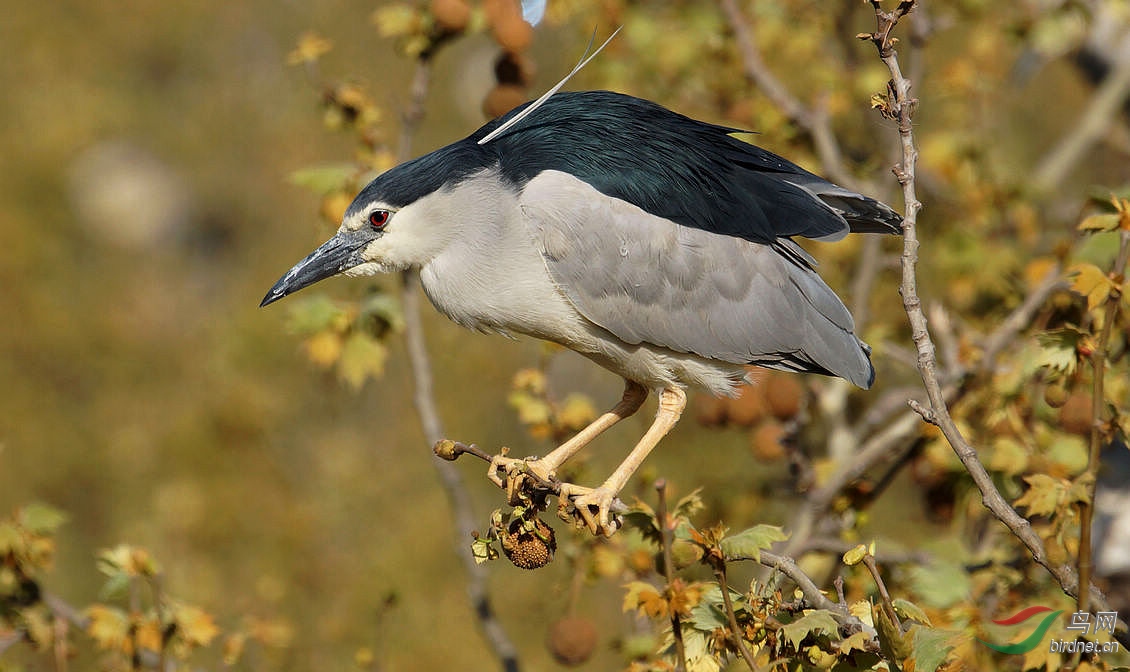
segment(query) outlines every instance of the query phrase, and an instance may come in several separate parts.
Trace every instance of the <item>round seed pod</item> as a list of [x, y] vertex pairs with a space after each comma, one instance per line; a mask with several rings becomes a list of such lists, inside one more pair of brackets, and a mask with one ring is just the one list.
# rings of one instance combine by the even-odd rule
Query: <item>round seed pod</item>
[[595, 650], [598, 638], [597, 630], [590, 620], [573, 616], [566, 616], [556, 621], [551, 625], [547, 634], [546, 646], [557, 662], [567, 666], [574, 666], [582, 664], [589, 660]]
[[437, 24], [445, 30], [454, 33], [460, 33], [465, 30], [470, 20], [472, 11], [470, 6], [466, 0], [431, 0], [430, 10]]
[[774, 420], [768, 420], [760, 425], [753, 433], [751, 437], [751, 450], [756, 458], [763, 461], [773, 461], [781, 459], [785, 456], [785, 449], [781, 442], [784, 436], [784, 429], [780, 423]]
[[771, 414], [779, 420], [786, 420], [795, 417], [800, 410], [804, 391], [802, 385], [794, 376], [782, 375], [776, 375], [764, 383], [766, 404]]
[[487, 95], [483, 103], [483, 112], [487, 117], [492, 119], [502, 116], [527, 100], [527, 96], [524, 88], [511, 84], [497, 84]]
[[522, 523], [521, 519], [515, 519], [505, 528], [500, 536], [503, 553], [515, 566], [524, 569], [535, 569], [543, 567], [551, 562], [556, 548], [555, 534], [552, 528], [539, 519], [535, 519], [535, 531], [522, 531]]

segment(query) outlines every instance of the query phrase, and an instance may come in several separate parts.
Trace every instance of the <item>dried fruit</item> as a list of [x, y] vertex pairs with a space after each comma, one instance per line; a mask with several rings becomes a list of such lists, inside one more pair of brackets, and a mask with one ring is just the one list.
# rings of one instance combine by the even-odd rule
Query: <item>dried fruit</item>
[[757, 460], [770, 461], [782, 459], [785, 455], [785, 449], [782, 443], [785, 433], [783, 426], [775, 420], [768, 420], [760, 425], [754, 432], [751, 439], [751, 449]]
[[588, 619], [572, 616], [568, 616], [555, 621], [548, 630], [546, 645], [549, 650], [558, 663], [568, 666], [576, 666], [588, 661], [596, 647], [598, 637], [596, 628]]
[[448, 32], [459, 33], [466, 29], [471, 17], [471, 8], [466, 0], [431, 0], [431, 12], [439, 26]]
[[795, 377], [786, 375], [775, 375], [763, 384], [766, 403], [771, 414], [779, 420], [786, 420], [795, 417], [800, 411], [804, 389]]
[[751, 427], [759, 422], [765, 417], [767, 411], [764, 383], [750, 386], [741, 387], [741, 396], [726, 400], [726, 415], [729, 421], [740, 426]]
[[495, 42], [505, 50], [517, 54], [529, 49], [533, 41], [533, 26], [525, 22], [521, 15], [506, 14], [501, 17], [492, 25]]
[[500, 532], [500, 537], [503, 554], [517, 567], [524, 569], [536, 569], [547, 565], [553, 558], [556, 547], [555, 533], [552, 528], [538, 518], [533, 519], [533, 529], [523, 530], [527, 523], [524, 519], [516, 518]]
[[1077, 390], [1069, 395], [1059, 411], [1059, 424], [1065, 431], [1081, 435], [1089, 435], [1092, 421], [1092, 402], [1090, 394]]
[[1060, 408], [1066, 403], [1068, 396], [1066, 381], [1061, 379], [1046, 386], [1044, 392], [1044, 400], [1051, 408]]
[[527, 100], [526, 91], [521, 87], [510, 84], [498, 84], [489, 92], [484, 100], [483, 107], [484, 114], [489, 118], [498, 118]]
[[708, 395], [698, 395], [695, 401], [696, 413], [696, 419], [701, 425], [709, 427], [717, 426], [723, 424], [726, 420], [728, 400]]

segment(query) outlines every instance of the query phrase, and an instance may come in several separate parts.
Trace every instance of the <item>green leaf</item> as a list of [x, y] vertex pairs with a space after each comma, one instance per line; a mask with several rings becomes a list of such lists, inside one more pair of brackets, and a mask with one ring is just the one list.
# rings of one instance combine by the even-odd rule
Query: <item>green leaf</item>
[[891, 620], [885, 608], [878, 608], [876, 612], [875, 619], [880, 642], [880, 647], [887, 655], [889, 660], [902, 661], [910, 657], [913, 651], [913, 637], [908, 633], [902, 633], [899, 624]]
[[923, 610], [915, 604], [903, 598], [893, 598], [892, 604], [897, 614], [906, 619], [912, 620], [924, 625], [931, 626], [932, 624]]
[[868, 548], [865, 544], [860, 544], [844, 553], [842, 559], [843, 563], [848, 566], [852, 566], [861, 562], [868, 555]]
[[490, 560], [493, 560], [499, 557], [499, 552], [490, 541], [482, 537], [476, 537], [471, 546], [473, 558], [476, 564], [481, 564]]
[[992, 470], [1001, 472], [1007, 475], [1014, 476], [1026, 471], [1029, 463], [1029, 450], [1016, 440], [1009, 437], [999, 437], [992, 444], [992, 451], [987, 461], [987, 466]]
[[760, 524], [723, 539], [720, 546], [726, 559], [751, 559], [760, 562], [760, 550], [770, 548], [773, 543], [786, 540], [788, 536], [781, 527], [764, 524]]
[[932, 563], [910, 567], [910, 584], [919, 601], [931, 607], [943, 609], [969, 601], [970, 585], [969, 577], [959, 562], [945, 562], [935, 559]]
[[293, 171], [287, 178], [290, 183], [310, 190], [319, 195], [324, 195], [347, 188], [357, 172], [357, 167], [351, 163], [336, 163], [309, 167]]
[[1077, 474], [1085, 470], [1089, 458], [1087, 441], [1079, 436], [1062, 433], [1056, 433], [1050, 444], [1045, 451], [1048, 459], [1064, 467], [1069, 474]]
[[1078, 361], [1077, 347], [1084, 334], [1071, 326], [1042, 333], [1037, 335], [1037, 339], [1040, 345], [1039, 355], [1037, 359], [1038, 366], [1050, 368], [1068, 375], [1074, 374]]
[[914, 646], [912, 656], [915, 666], [915, 672], [935, 672], [940, 665], [947, 660], [950, 652], [954, 647], [953, 641], [958, 633], [927, 627], [919, 626], [912, 627]]
[[291, 331], [300, 335], [310, 335], [334, 327], [340, 326], [345, 317], [345, 311], [335, 302], [325, 295], [316, 294], [306, 297], [300, 298], [292, 302], [288, 316], [287, 326]]
[[22, 555], [26, 550], [26, 540], [21, 530], [11, 523], [5, 522], [0, 522], [0, 556], [7, 555]]
[[826, 610], [812, 610], [800, 618], [782, 627], [780, 631], [794, 648], [798, 648], [803, 640], [810, 635], [817, 636], [821, 634], [834, 638], [838, 636], [838, 625], [830, 612]]
[[691, 609], [690, 621], [695, 628], [708, 632], [718, 628], [729, 628], [729, 621], [724, 606], [720, 588], [717, 584], [710, 584], [703, 593], [698, 604]]
[[701, 493], [702, 487], [696, 489], [687, 495], [679, 499], [670, 512], [673, 517], [680, 517], [691, 518], [706, 507], [701, 498]]
[[49, 534], [53, 532], [68, 520], [68, 516], [65, 512], [46, 504], [34, 502], [28, 504], [21, 508], [18, 514], [18, 522], [25, 529], [38, 534]]

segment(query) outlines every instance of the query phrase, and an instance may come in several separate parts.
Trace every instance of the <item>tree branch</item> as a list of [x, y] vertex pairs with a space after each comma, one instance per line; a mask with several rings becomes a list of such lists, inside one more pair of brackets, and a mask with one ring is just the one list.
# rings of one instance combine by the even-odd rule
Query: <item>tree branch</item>
[[[1103, 418], [1106, 407], [1104, 381], [1108, 361], [1109, 345], [1114, 323], [1122, 301], [1121, 291], [1112, 291], [1107, 298], [1104, 308], [1104, 320], [1096, 346], [1090, 357], [1093, 372], [1091, 422], [1089, 442], [1088, 462], [1086, 470], [1088, 497], [1080, 506], [1080, 538], [1077, 564], [1080, 584], [1090, 585], [1093, 568], [1091, 536], [1094, 512], [1094, 499], [1102, 449], [1109, 439], [1109, 433], [1104, 424]], [[1110, 276], [1120, 279], [1124, 277], [1130, 251], [1130, 231], [1121, 230], [1119, 251]], [[1078, 611], [1089, 612], [1089, 591], [1080, 591], [1077, 602]]]
[[[918, 368], [926, 390], [934, 420], [980, 491], [984, 506], [1026, 546], [1036, 562], [1042, 566], [1053, 576], [1068, 595], [1076, 597], [1080, 588], [1077, 574], [1070, 565], [1053, 565], [1049, 559], [1042, 540], [1033, 530], [1028, 520], [1018, 514], [998, 491], [991, 477], [980, 461], [976, 451], [963, 436], [950, 414], [938, 375], [935, 348], [927, 327], [927, 322], [917, 290], [916, 270], [918, 261], [917, 216], [923, 205], [916, 198], [915, 169], [918, 155], [913, 134], [912, 118], [917, 102], [910, 94], [911, 83], [903, 76], [890, 34], [899, 20], [913, 9], [916, 0], [902, 0], [893, 12], [883, 11], [880, 0], [870, 0], [877, 16], [878, 30], [870, 36], [890, 74], [888, 107], [881, 112], [897, 122], [902, 155], [901, 163], [893, 169], [903, 190], [905, 209], [901, 291], [905, 310], [912, 329], [912, 338], [918, 354]], [[1101, 593], [1095, 586], [1087, 586], [1095, 603], [1105, 610], [1110, 609]], [[1120, 623], [1122, 633], [1126, 632], [1125, 623]]]
[[850, 173], [844, 165], [843, 153], [833, 132], [827, 116], [819, 106], [805, 107], [769, 69], [762, 58], [752, 29], [734, 0], [719, 0], [734, 33], [746, 76], [795, 124], [809, 135], [826, 173], [835, 181], [846, 187], [857, 191], [870, 190], [866, 184]]
[[[454, 546], [467, 574], [467, 591], [474, 611], [487, 641], [506, 672], [517, 672], [520, 668], [517, 652], [501, 624], [494, 615], [486, 585], [486, 567], [476, 564], [468, 548], [475, 526], [472, 503], [460, 473], [452, 463], [438, 459], [431, 459], [447, 496], [454, 520]], [[427, 352], [421, 318], [419, 277], [417, 272], [412, 270], [403, 272], [401, 298], [405, 324], [404, 336], [414, 378], [414, 403], [429, 447], [444, 437], [443, 426], [435, 403], [430, 362]], [[413, 137], [423, 117], [430, 76], [430, 60], [425, 58], [418, 61], [412, 84], [410, 101], [404, 112], [397, 159], [402, 162], [410, 158]]]

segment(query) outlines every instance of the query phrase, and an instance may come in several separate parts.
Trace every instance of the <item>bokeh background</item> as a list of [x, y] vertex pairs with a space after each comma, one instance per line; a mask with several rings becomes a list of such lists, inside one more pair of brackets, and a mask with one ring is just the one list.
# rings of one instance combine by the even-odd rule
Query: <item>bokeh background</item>
[[[80, 607], [99, 598], [95, 553], [124, 542], [147, 548], [160, 563], [168, 592], [208, 610], [223, 629], [259, 623], [273, 629], [274, 645], [258, 647], [240, 664], [255, 669], [491, 669], [497, 664], [480, 638], [452, 541], [450, 514], [411, 402], [412, 382], [401, 339], [391, 337], [384, 375], [355, 390], [310, 362], [288, 324], [287, 304], [256, 308], [267, 287], [333, 230], [320, 216], [321, 199], [288, 179], [296, 170], [353, 159], [357, 138], [327, 128], [318, 86], [287, 58], [305, 31], [318, 31], [335, 45], [318, 63], [326, 77], [360, 85], [379, 107], [386, 140], [394, 146], [414, 64], [395, 39], [382, 37], [369, 17], [382, 3], [335, 0], [160, 3], [124, 2], [6, 2], [0, 13], [0, 316], [0, 512], [43, 501], [67, 513], [47, 589]], [[978, 318], [1013, 303], [1029, 256], [1051, 251], [1090, 184], [1119, 185], [1128, 177], [1124, 138], [1114, 134], [1068, 175], [1067, 198], [1045, 200], [1046, 211], [976, 186], [993, 175], [1015, 185], [1074, 120], [1093, 91], [1087, 73], [1060, 55], [1077, 43], [1072, 22], [1049, 26], [1046, 51], [1024, 31], [1053, 10], [1021, 2], [1012, 10], [970, 0], [937, 12], [921, 114], [926, 187], [939, 196], [924, 214], [928, 241], [948, 238], [925, 277], [925, 291]], [[537, 95], [571, 67], [592, 32], [624, 20], [625, 32], [571, 88], [609, 88], [648, 97], [695, 117], [759, 130], [757, 142], [819, 171], [812, 147], [783, 114], [738, 76], [724, 17], [711, 3], [577, 2], [565, 2], [537, 32], [527, 55], [537, 67], [530, 90]], [[515, 371], [545, 362], [553, 394], [585, 393], [601, 408], [620, 397], [617, 379], [571, 353], [546, 353], [539, 344], [463, 332], [427, 307], [425, 321], [440, 410], [450, 437], [534, 454], [550, 444], [526, 431], [508, 402]], [[826, 102], [856, 174], [881, 186], [876, 196], [898, 203], [888, 172], [893, 126], [868, 110], [869, 95], [881, 91], [887, 78], [869, 46], [850, 37], [874, 26], [867, 6], [829, 13], [818, 3], [743, 3], [761, 23], [767, 62], [805, 97], [828, 77], [818, 60], [826, 49], [862, 62]], [[646, 498], [655, 475], [673, 476], [676, 495], [704, 486], [709, 519], [782, 523], [792, 503], [780, 490], [789, 468], [751, 449], [747, 428], [716, 429], [690, 420], [666, 440], [633, 488]], [[485, 121], [481, 102], [494, 85], [495, 40], [487, 31], [462, 38], [439, 52], [414, 155], [462, 137]], [[493, 562], [489, 587], [498, 613], [531, 670], [555, 665], [543, 645], [547, 624], [562, 615], [574, 571], [561, 560], [533, 574]], [[904, 473], [888, 495], [899, 504], [873, 509], [865, 525], [911, 548], [926, 548], [948, 527], [918, 495], [922, 487]], [[602, 636], [591, 670], [623, 665], [614, 643], [635, 617], [620, 614], [621, 593], [615, 581], [584, 587], [576, 607], [597, 622]], [[882, 384], [914, 382], [914, 372], [885, 354], [884, 341], [904, 339], [893, 270], [882, 272], [872, 305], [879, 325], [870, 333]], [[605, 474], [649, 421], [650, 407], [602, 439], [584, 472], [593, 480]], [[460, 463], [482, 524], [502, 500], [477, 464]], [[818, 250], [833, 286], [844, 291], [857, 241]], [[354, 298], [375, 284], [394, 293], [398, 279], [332, 280], [315, 291]], [[35, 654], [12, 650], [0, 659], [0, 669], [45, 666]], [[80, 670], [95, 667], [94, 655], [74, 663]], [[566, 550], [572, 533], [558, 528]]]

